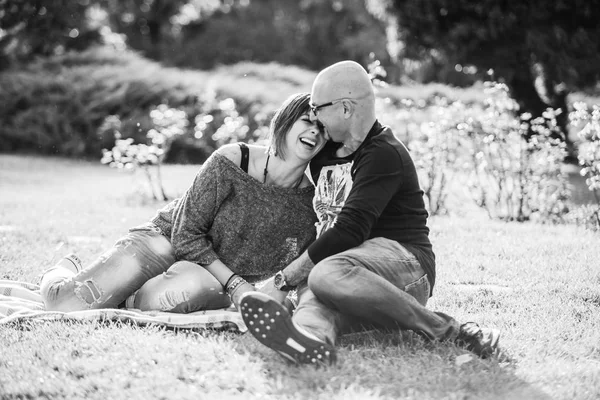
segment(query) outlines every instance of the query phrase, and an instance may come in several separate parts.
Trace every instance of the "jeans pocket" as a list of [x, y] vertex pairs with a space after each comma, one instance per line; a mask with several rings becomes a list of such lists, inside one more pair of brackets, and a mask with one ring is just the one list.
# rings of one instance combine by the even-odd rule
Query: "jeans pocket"
[[430, 284], [427, 275], [427, 273], [420, 278], [413, 282], [405, 286], [405, 291], [412, 296], [422, 305], [426, 305], [430, 292]]

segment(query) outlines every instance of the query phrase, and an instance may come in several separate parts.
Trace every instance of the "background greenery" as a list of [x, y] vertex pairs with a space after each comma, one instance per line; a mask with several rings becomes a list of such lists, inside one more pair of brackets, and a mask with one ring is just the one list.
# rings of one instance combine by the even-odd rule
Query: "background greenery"
[[[76, 142], [70, 127], [77, 131], [98, 128], [101, 114], [113, 111], [128, 119], [144, 118], [130, 109], [99, 105], [96, 96], [112, 95], [115, 101], [139, 101], [140, 112], [151, 102], [166, 101], [172, 107], [194, 107], [195, 97], [206, 88], [206, 84], [184, 80], [173, 79], [171, 71], [159, 71], [127, 56], [119, 63], [124, 69], [110, 69], [107, 64], [116, 64], [105, 53], [88, 56], [86, 63], [106, 67], [105, 74], [83, 70], [71, 72], [68, 59], [64, 75], [39, 61], [30, 69], [32, 61], [39, 57], [61, 56], [70, 51], [79, 51], [104, 43], [115, 49], [130, 48], [166, 67], [207, 70], [243, 62], [268, 63], [297, 66], [314, 71], [342, 59], [354, 59], [365, 66], [377, 59], [383, 69], [373, 71], [378, 78], [392, 84], [440, 82], [465, 87], [484, 79], [499, 81], [508, 86], [521, 111], [539, 118], [548, 107], [560, 110], [555, 120], [560, 128], [553, 134], [567, 143], [568, 158], [574, 162], [577, 150], [569, 129], [570, 93], [595, 92], [599, 74], [596, 66], [600, 57], [598, 18], [600, 0], [563, 2], [473, 0], [449, 3], [442, 0], [423, 2], [416, 0], [126, 0], [67, 0], [9, 2], [2, 0], [0, 4], [0, 71], [9, 71], [2, 84], [6, 97], [12, 97], [15, 90], [34, 95], [47, 90], [59, 97], [62, 92], [80, 103], [79, 107], [57, 98], [57, 117], [47, 109], [14, 117], [30, 107], [31, 99], [26, 98], [12, 104], [0, 122], [8, 121], [7, 134], [1, 135], [0, 151], [26, 147], [34, 151], [53, 151], [63, 154], [97, 154], [98, 138], [83, 132], [86, 143], [53, 144], [33, 127], [20, 125], [21, 120], [35, 119], [52, 127], [65, 124], [64, 140]], [[259, 106], [256, 97], [235, 93], [244, 114], [249, 103]], [[273, 76], [279, 81], [298, 83], [295, 73], [285, 73]], [[40, 78], [15, 77], [11, 71], [25, 71]], [[73, 114], [73, 121], [59, 122], [64, 113]], [[31, 137], [37, 134], [41, 143], [37, 147]], [[206, 75], [190, 79], [206, 82]], [[20, 80], [14, 87], [5, 81]], [[89, 121], [81, 113], [91, 113]], [[81, 78], [81, 72], [94, 75]]]

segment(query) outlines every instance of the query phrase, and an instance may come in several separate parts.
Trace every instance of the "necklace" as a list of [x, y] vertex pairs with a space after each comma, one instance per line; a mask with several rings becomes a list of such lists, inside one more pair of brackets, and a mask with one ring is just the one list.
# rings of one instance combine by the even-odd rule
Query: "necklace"
[[[268, 153], [266, 161], [265, 166], [263, 173], [263, 184], [266, 184], [266, 181], [268, 173], [268, 166], [270, 158], [270, 153]], [[303, 180], [304, 176], [304, 174], [302, 174], [299, 179], [294, 185], [293, 188], [296, 189], [300, 186]]]

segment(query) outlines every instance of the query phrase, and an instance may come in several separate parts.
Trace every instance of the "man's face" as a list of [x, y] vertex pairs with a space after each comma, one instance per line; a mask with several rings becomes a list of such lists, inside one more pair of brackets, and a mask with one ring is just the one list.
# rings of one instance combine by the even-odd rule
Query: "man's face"
[[343, 142], [344, 138], [343, 119], [340, 114], [341, 100], [339, 99], [327, 99], [326, 95], [320, 96], [317, 90], [313, 90], [313, 95], [311, 95], [311, 121], [316, 122], [319, 127], [324, 133], [327, 140], [331, 140], [335, 142]]

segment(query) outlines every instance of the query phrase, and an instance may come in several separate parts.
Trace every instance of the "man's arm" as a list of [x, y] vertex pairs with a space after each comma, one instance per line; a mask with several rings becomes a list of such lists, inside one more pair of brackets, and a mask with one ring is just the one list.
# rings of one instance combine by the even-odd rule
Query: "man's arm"
[[332, 255], [342, 252], [359, 245], [369, 238], [373, 227], [391, 200], [403, 183], [403, 165], [401, 157], [391, 144], [383, 143], [365, 150], [355, 158], [352, 188], [341, 210], [337, 216], [335, 224], [324, 232], [308, 248], [309, 257], [315, 264]]
[[283, 269], [283, 273], [285, 277], [287, 284], [293, 286], [297, 286], [308, 278], [308, 276], [315, 264], [313, 262], [310, 258], [307, 251], [305, 251], [296, 259], [290, 263], [287, 267]]

